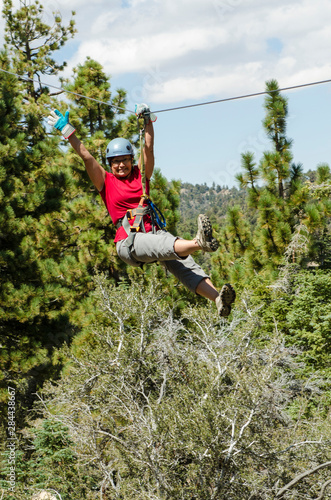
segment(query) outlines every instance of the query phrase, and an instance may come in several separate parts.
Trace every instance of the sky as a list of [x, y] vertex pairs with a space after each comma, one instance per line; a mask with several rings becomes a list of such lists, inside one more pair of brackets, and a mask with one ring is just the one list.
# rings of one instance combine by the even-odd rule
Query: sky
[[[266, 80], [276, 79], [281, 88], [331, 79], [331, 2], [327, 0], [190, 0], [50, 0], [43, 0], [44, 20], [51, 25], [54, 11], [60, 11], [65, 25], [70, 20], [72, 10], [76, 11], [75, 19], [78, 32], [57, 54], [57, 59], [68, 61], [64, 76], [71, 77], [73, 68], [83, 63], [88, 56], [101, 63], [106, 73], [111, 76], [112, 89], [123, 88], [127, 91], [128, 109], [134, 111], [136, 103], [146, 102], [152, 110], [159, 111], [155, 127], [155, 150], [156, 164], [168, 180], [177, 179], [195, 184], [238, 186], [234, 176], [241, 171], [241, 153], [253, 151], [257, 162], [270, 146], [262, 127], [264, 97], [260, 96], [172, 111], [161, 111], [169, 108], [201, 103], [265, 91]], [[315, 169], [320, 162], [330, 163], [330, 137], [331, 82], [319, 85], [283, 92], [288, 99], [289, 112], [287, 134], [293, 141], [293, 162], [303, 164], [304, 170]], [[0, 23], [0, 40], [3, 39], [3, 19]], [[14, 6], [19, 5], [19, 0], [14, 0]]]

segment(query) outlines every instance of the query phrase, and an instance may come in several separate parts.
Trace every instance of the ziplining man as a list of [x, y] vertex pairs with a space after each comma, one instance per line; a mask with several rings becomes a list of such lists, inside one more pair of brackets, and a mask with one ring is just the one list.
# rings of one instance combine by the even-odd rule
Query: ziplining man
[[[84, 162], [86, 170], [92, 182], [102, 197], [111, 218], [117, 229], [115, 237], [116, 250], [120, 259], [132, 266], [142, 266], [142, 264], [159, 261], [181, 282], [191, 291], [215, 302], [220, 317], [228, 317], [231, 311], [231, 305], [235, 300], [236, 294], [231, 284], [225, 284], [219, 294], [209, 277], [190, 255], [197, 251], [212, 252], [218, 249], [218, 243], [212, 234], [212, 227], [208, 217], [202, 214], [198, 215], [198, 229], [196, 237], [192, 240], [186, 240], [172, 235], [164, 229], [158, 215], [149, 199], [149, 184], [154, 168], [154, 136], [153, 119], [156, 115], [151, 115], [149, 107], [144, 104], [136, 106], [136, 115], [144, 117], [145, 131], [145, 143], [138, 165], [134, 165], [134, 152], [131, 143], [123, 138], [113, 139], [107, 146], [106, 157], [111, 172], [106, 171], [89, 152], [75, 134], [75, 129], [69, 122], [69, 111], [64, 116], [57, 110], [52, 111], [48, 118], [48, 123], [60, 131]], [[143, 176], [139, 168], [143, 165]]]

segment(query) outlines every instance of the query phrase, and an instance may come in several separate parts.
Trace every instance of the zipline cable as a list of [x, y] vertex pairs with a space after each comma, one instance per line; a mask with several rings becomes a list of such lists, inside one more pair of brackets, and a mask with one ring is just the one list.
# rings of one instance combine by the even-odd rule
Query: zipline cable
[[259, 96], [275, 92], [279, 92], [301, 88], [310, 86], [323, 84], [331, 82], [331, 79], [326, 80], [308, 83], [291, 86], [273, 90], [269, 91], [263, 91], [250, 94], [243, 95], [216, 100], [207, 102], [203, 102], [194, 104], [181, 106], [170, 108], [153, 111], [153, 113], [160, 113], [164, 112], [184, 109], [201, 106], [225, 102], [235, 100]]
[[16, 73], [5, 70], [0, 68], [0, 71], [17, 77], [23, 80], [30, 81], [34, 83], [62, 91], [62, 92], [71, 94], [80, 97], [108, 106], [110, 106], [119, 110], [126, 112], [134, 113], [134, 112], [128, 109], [123, 108], [110, 103], [109, 102], [107, 103], [103, 101], [77, 93], [49, 84], [47, 84], [38, 80], [33, 79], [29, 77], [23, 76]]
[[[219, 103], [259, 96], [276, 92], [280, 92], [324, 84], [331, 83], [331, 78], [326, 80], [318, 81], [296, 85], [268, 91], [264, 91], [236, 96], [227, 98], [181, 106], [157, 110], [151, 112], [158, 113], [185, 109]], [[23, 80], [29, 81], [67, 93], [93, 101], [126, 112], [134, 113], [134, 111], [117, 106], [116, 105], [99, 100], [77, 93], [49, 84], [12, 72], [0, 68], [0, 71], [17, 77]]]

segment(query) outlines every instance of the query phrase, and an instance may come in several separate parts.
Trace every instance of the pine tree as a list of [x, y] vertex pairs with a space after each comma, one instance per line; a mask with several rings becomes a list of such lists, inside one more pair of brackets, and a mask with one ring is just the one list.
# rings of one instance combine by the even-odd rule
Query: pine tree
[[[263, 123], [267, 135], [272, 143], [273, 149], [264, 153], [259, 165], [259, 174], [264, 184], [260, 194], [258, 206], [258, 227], [255, 235], [259, 240], [262, 252], [266, 261], [272, 256], [275, 264], [279, 264], [285, 249], [289, 242], [294, 224], [291, 207], [291, 200], [286, 196], [285, 183], [289, 180], [292, 159], [292, 155], [290, 150], [292, 141], [286, 137], [286, 120], [288, 112], [287, 99], [279, 93], [277, 81], [272, 80], [266, 83], [267, 95], [265, 101], [266, 116]], [[296, 185], [292, 183], [292, 190]]]
[[260, 164], [260, 170], [262, 177], [266, 182], [268, 188], [273, 191], [277, 189], [277, 196], [281, 199], [285, 198], [284, 183], [289, 175], [290, 164], [292, 160], [292, 155], [290, 150], [292, 141], [286, 137], [286, 120], [288, 113], [288, 103], [286, 98], [278, 91], [278, 84], [275, 80], [271, 80], [266, 83], [267, 95], [265, 99], [265, 104], [266, 116], [263, 123], [267, 135], [272, 142], [274, 151], [264, 153], [263, 157]]
[[[20, 390], [22, 406], [31, 404], [31, 393], [50, 375], [55, 376], [61, 366], [57, 348], [70, 340], [76, 328], [89, 321], [91, 310], [89, 295], [94, 286], [91, 279], [96, 269], [107, 271], [117, 282], [121, 274], [126, 276], [126, 266], [118, 258], [112, 241], [115, 232], [101, 198], [91, 185], [81, 161], [70, 149], [60, 149], [61, 138], [57, 132], [49, 131], [44, 121], [50, 109], [61, 106], [44, 85], [31, 85], [32, 81], [23, 81], [5, 73], [0, 74], [0, 106], [2, 111], [0, 125], [0, 196], [1, 209], [0, 226], [2, 282], [1, 292], [1, 334], [2, 338], [1, 369], [4, 374], [3, 387], [11, 380]], [[7, 0], [3, 11], [6, 22], [6, 51], [0, 56], [3, 69], [41, 80], [44, 73], [56, 75], [62, 66], [52, 65], [52, 52], [62, 46], [68, 34], [74, 32], [72, 22], [68, 28], [62, 28], [59, 15], [55, 20], [55, 33], [40, 20], [43, 10], [37, 1], [33, 6], [24, 2], [14, 14], [11, 1]], [[119, 89], [112, 102], [122, 109], [115, 112], [110, 106], [101, 106], [93, 101], [76, 99], [72, 106], [73, 121], [98, 159], [104, 163], [104, 152], [107, 141], [119, 134], [131, 136], [136, 118], [123, 119], [125, 92]], [[76, 71], [77, 79], [65, 85], [101, 100], [109, 100], [111, 96], [109, 79], [97, 62], [90, 60]], [[18, 60], [16, 50], [24, 41], [23, 25], [29, 27], [26, 45], [29, 49], [21, 53]], [[45, 41], [46, 32], [53, 43]], [[32, 50], [33, 42], [40, 44]], [[85, 88], [79, 88], [83, 79]], [[6, 389], [2, 394], [5, 401]]]
[[282, 95], [275, 80], [266, 83], [265, 116], [263, 127], [271, 143], [271, 148], [263, 153], [262, 158], [258, 161], [250, 151], [242, 153], [242, 172], [236, 176], [241, 189], [246, 191], [247, 209], [242, 216], [245, 221], [234, 217], [235, 213], [232, 208], [228, 211], [227, 224], [223, 224], [219, 236], [221, 246], [225, 251], [219, 250], [216, 256], [212, 257], [214, 268], [218, 269], [217, 274], [223, 279], [250, 280], [254, 273], [261, 271], [273, 276], [277, 269], [284, 261], [284, 252], [303, 224], [309, 232], [309, 246], [305, 255], [302, 253], [292, 256], [295, 262], [304, 265], [313, 260], [321, 267], [329, 267], [330, 231], [330, 170], [328, 165], [324, 164], [319, 165], [314, 176], [314, 182], [307, 182], [307, 177], [304, 173], [302, 164], [294, 164], [291, 149], [292, 142], [286, 135], [288, 108], [287, 98]]
[[[54, 103], [47, 88], [40, 83], [36, 88], [33, 82], [19, 79], [5, 73], [0, 73], [0, 188], [1, 292], [1, 370], [3, 374], [1, 399], [6, 399], [6, 389], [9, 381], [19, 389], [19, 405], [30, 405], [31, 395], [48, 374], [57, 372], [57, 360], [51, 358], [57, 348], [70, 337], [72, 330], [68, 316], [70, 305], [68, 298], [72, 293], [73, 285], [64, 282], [62, 275], [58, 233], [48, 222], [61, 219], [60, 213], [66, 208], [66, 191], [72, 181], [70, 173], [56, 169], [59, 139], [48, 134], [43, 120]], [[3, 69], [33, 78], [48, 74], [56, 74], [60, 67], [52, 66], [52, 52], [61, 46], [67, 32], [57, 17], [54, 29], [41, 22], [42, 8], [37, 2], [31, 5], [21, 1], [21, 7], [13, 14], [12, 1], [5, 0], [3, 14], [5, 19], [6, 49], [1, 55], [0, 64]], [[18, 414], [17, 426], [21, 426], [24, 415], [23, 411]], [[16, 51], [24, 46], [24, 51]], [[33, 43], [40, 44], [36, 48]]]
[[[294, 229], [300, 222], [300, 215], [307, 201], [307, 194], [304, 188], [304, 179], [302, 165], [294, 165], [291, 150], [292, 141], [287, 137], [286, 132], [288, 109], [288, 100], [280, 93], [276, 80], [270, 80], [266, 85], [265, 109], [266, 113], [263, 125], [266, 133], [271, 142], [272, 149], [263, 153], [262, 157], [257, 166], [253, 153], [247, 152], [242, 155], [242, 165], [244, 172], [236, 176], [241, 188], [246, 189], [248, 204], [250, 211], [249, 215], [253, 223], [251, 240], [254, 247], [254, 253], [250, 247], [246, 253], [248, 268], [258, 269], [263, 264], [271, 270], [279, 265], [282, 261], [285, 250], [290, 242]], [[259, 253], [258, 263], [256, 257]]]
[[[54, 22], [53, 26], [46, 24], [42, 19], [44, 8], [38, 1], [32, 3], [25, 0], [20, 0], [20, 8], [14, 11], [12, 0], [4, 0], [3, 5], [3, 16], [6, 20], [5, 31], [5, 49], [7, 49], [11, 57], [12, 67], [16, 73], [27, 78], [24, 94], [37, 102], [43, 94], [48, 93], [48, 88], [41, 83], [40, 78], [43, 75], [57, 75], [66, 65], [65, 61], [61, 64], [57, 63], [52, 54], [61, 48], [65, 43], [69, 37], [73, 37], [76, 32], [74, 19], [71, 19], [68, 26], [63, 26], [61, 16], [59, 12], [54, 12]], [[39, 81], [34, 83], [33, 79]], [[73, 10], [72, 15], [76, 13]]]

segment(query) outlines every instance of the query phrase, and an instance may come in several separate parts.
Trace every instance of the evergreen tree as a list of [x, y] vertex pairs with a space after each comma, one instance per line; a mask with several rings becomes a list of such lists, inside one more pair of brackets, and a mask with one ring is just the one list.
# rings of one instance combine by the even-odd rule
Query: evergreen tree
[[57, 320], [61, 323], [61, 338], [64, 334], [63, 318], [56, 320], [55, 310], [59, 311], [59, 292], [61, 285], [56, 276], [58, 268], [49, 256], [49, 248], [41, 246], [38, 238], [41, 217], [58, 210], [61, 205], [61, 193], [67, 179], [49, 171], [47, 159], [56, 151], [56, 141], [47, 139], [45, 133], [42, 142], [32, 148], [30, 144], [30, 130], [23, 121], [24, 111], [21, 94], [21, 84], [12, 76], [0, 74], [1, 110], [0, 140], [1, 190], [1, 217], [0, 221], [1, 243], [1, 314], [3, 339], [2, 362], [2, 370], [11, 378], [17, 381], [22, 375], [30, 372], [34, 366], [45, 363], [46, 343], [51, 350], [57, 342], [55, 338], [51, 341], [47, 336], [46, 322], [52, 332]]
[[266, 116], [263, 123], [267, 136], [272, 142], [274, 149], [273, 151], [264, 153], [263, 157], [260, 164], [260, 171], [268, 189], [272, 192], [276, 192], [279, 199], [285, 199], [284, 183], [289, 175], [290, 164], [292, 160], [292, 155], [290, 149], [292, 141], [286, 137], [286, 120], [288, 113], [288, 103], [286, 98], [278, 91], [278, 83], [274, 80], [266, 82], [266, 87], [267, 95], [265, 99], [265, 104]]
[[[41, 84], [36, 86], [30, 81], [23, 81], [5, 73], [0, 73], [0, 105], [1, 109], [0, 128], [0, 192], [1, 214], [0, 219], [1, 261], [1, 370], [3, 375], [1, 399], [5, 400], [7, 393], [6, 389], [9, 382], [17, 387], [17, 405], [22, 410], [17, 413], [17, 425], [21, 426], [26, 414], [24, 410], [30, 403], [37, 386], [52, 373], [57, 373], [58, 363], [55, 353], [56, 349], [73, 334], [68, 314], [73, 307], [71, 298], [75, 289], [74, 275], [77, 267], [70, 257], [63, 259], [61, 244], [62, 218], [60, 213], [66, 213], [66, 192], [72, 184], [72, 176], [68, 170], [57, 169], [57, 161], [61, 156], [58, 147], [59, 139], [48, 134], [44, 124], [44, 119], [55, 104], [46, 87]], [[30, 78], [40, 77], [44, 74], [56, 74], [61, 67], [52, 64], [52, 52], [62, 46], [68, 30], [73, 34], [73, 23], [70, 28], [62, 28], [59, 16], [55, 20], [55, 29], [41, 22], [42, 8], [37, 2], [31, 5], [21, 1], [21, 8], [14, 14], [11, 1], [5, 1], [3, 11], [5, 19], [6, 47], [0, 58], [2, 68]], [[71, 269], [71, 279], [63, 280], [67, 268]], [[19, 53], [16, 49], [22, 46], [26, 48]]]
[[[330, 215], [330, 206], [326, 198], [322, 201], [311, 195], [312, 189], [307, 185], [302, 165], [293, 163], [291, 148], [292, 141], [286, 137], [286, 124], [288, 112], [288, 100], [278, 91], [278, 84], [274, 79], [266, 83], [267, 95], [265, 99], [265, 108], [266, 114], [263, 125], [267, 135], [271, 141], [272, 149], [263, 153], [262, 157], [257, 166], [253, 153], [247, 152], [242, 155], [242, 162], [243, 172], [236, 177], [242, 189], [246, 189], [249, 210], [248, 217], [251, 223], [251, 230], [250, 245], [245, 253], [245, 262], [248, 270], [252, 269], [259, 270], [263, 266], [271, 271], [282, 263], [285, 251], [297, 227], [303, 222], [311, 233], [310, 258], [317, 257], [321, 264], [325, 253], [320, 244], [320, 255], [316, 256], [318, 233], [326, 242], [328, 230], [328, 222]], [[320, 168], [321, 179], [327, 180], [329, 173], [327, 165]]]
[[[278, 84], [274, 79], [266, 83], [267, 95], [265, 99], [265, 106], [266, 114], [263, 124], [267, 135], [271, 141], [273, 149], [264, 153], [259, 165], [258, 171], [263, 184], [258, 200], [257, 208], [258, 212], [257, 227], [255, 234], [256, 239], [266, 262], [272, 257], [275, 264], [280, 264], [284, 251], [290, 240], [292, 230], [295, 224], [292, 211], [291, 200], [286, 197], [285, 184], [289, 179], [292, 159], [291, 148], [291, 141], [286, 136], [286, 122], [288, 111], [287, 99], [278, 91]], [[292, 183], [292, 191], [296, 185]]]
[[[41, 76], [46, 75], [57, 75], [66, 65], [65, 61], [61, 64], [57, 63], [54, 58], [53, 53], [61, 48], [65, 43], [69, 37], [73, 37], [76, 32], [74, 19], [71, 19], [68, 26], [63, 26], [61, 16], [59, 12], [54, 12], [54, 23], [51, 27], [42, 20], [44, 10], [43, 6], [37, 1], [32, 2], [25, 0], [20, 0], [20, 8], [14, 11], [12, 0], [4, 0], [2, 12], [6, 22], [5, 27], [5, 47], [8, 51], [11, 59], [12, 69], [21, 76], [27, 77], [26, 84], [24, 88], [25, 96], [37, 102], [43, 94], [48, 93], [48, 88], [41, 83]], [[38, 80], [39, 82], [35, 82], [32, 80]], [[72, 15], [76, 14], [73, 10]]]
[[[21, 400], [19, 404], [28, 404], [37, 384], [55, 369], [56, 361], [51, 359], [55, 349], [71, 334], [67, 315], [66, 300], [68, 289], [61, 280], [60, 259], [56, 256], [57, 236], [53, 231], [47, 242], [42, 241], [41, 233], [48, 230], [46, 221], [49, 217], [55, 219], [63, 208], [65, 201], [63, 194], [70, 183], [70, 177], [52, 167], [56, 163], [58, 138], [48, 136], [43, 120], [53, 102], [48, 90], [40, 84], [36, 89], [31, 81], [22, 81], [11, 75], [0, 73], [0, 106], [1, 110], [0, 127], [0, 188], [1, 292], [1, 370], [3, 374], [1, 399], [6, 398], [6, 389], [9, 382], [20, 388]], [[6, 47], [0, 58], [1, 68], [32, 78], [38, 74], [48, 73], [56, 74], [59, 68], [55, 67], [51, 71], [52, 59], [51, 55], [62, 43], [57, 37], [66, 32], [57, 18], [55, 31], [39, 20], [43, 9], [38, 3], [31, 5], [21, 1], [21, 8], [13, 14], [11, 1], [5, 0], [3, 14], [5, 19]], [[45, 37], [48, 28], [49, 44], [44, 41], [42, 49], [40, 38]], [[18, 413], [17, 425], [21, 425], [24, 415], [23, 411]], [[40, 46], [34, 49], [31, 43], [39, 39]], [[20, 53], [16, 50], [22, 46], [26, 47]]]
[[[61, 366], [56, 349], [72, 337], [76, 328], [89, 321], [90, 308], [89, 293], [93, 288], [91, 277], [97, 268], [108, 272], [110, 277], [118, 281], [121, 274], [126, 274], [126, 266], [117, 257], [112, 241], [115, 232], [101, 198], [91, 185], [81, 161], [69, 150], [58, 148], [61, 141], [59, 134], [48, 131], [44, 119], [53, 107], [61, 107], [44, 86], [31, 86], [31, 81], [21, 81], [5, 73], [0, 73], [0, 149], [0, 201], [1, 205], [0, 228], [1, 252], [1, 332], [2, 340], [1, 367], [3, 374], [3, 400], [7, 397], [6, 386], [11, 380], [20, 391], [23, 407], [31, 403], [32, 395], [45, 378], [56, 375]], [[5, 70], [18, 71], [30, 77], [57, 73], [62, 67], [54, 65], [52, 72], [52, 52], [62, 46], [68, 33], [74, 34], [73, 25], [62, 29], [59, 15], [55, 20], [55, 30], [41, 22], [42, 8], [37, 2], [31, 5], [23, 2], [15, 14], [12, 10], [12, 3], [7, 0], [3, 11], [6, 22], [7, 51], [1, 54], [1, 65]], [[123, 109], [114, 112], [110, 106], [101, 106], [93, 101], [77, 99], [73, 106], [73, 118], [92, 151], [104, 164], [104, 153], [107, 141], [120, 133], [131, 135], [134, 118], [122, 119]], [[67, 85], [99, 100], [110, 100], [110, 82], [97, 62], [88, 59], [85, 65], [78, 67], [75, 80]], [[30, 49], [21, 53], [17, 61], [16, 49], [24, 40], [23, 24], [29, 27], [26, 45]], [[169, 188], [169, 200], [163, 199], [169, 210], [176, 204], [176, 191]], [[125, 91], [120, 90], [112, 101], [122, 108], [125, 104]], [[24, 418], [23, 410], [17, 423], [21, 425]], [[32, 45], [37, 39], [39, 45], [32, 51]], [[164, 182], [163, 176], [157, 175], [160, 185]], [[79, 87], [84, 80], [84, 88]], [[170, 224], [175, 222], [175, 214]]]

